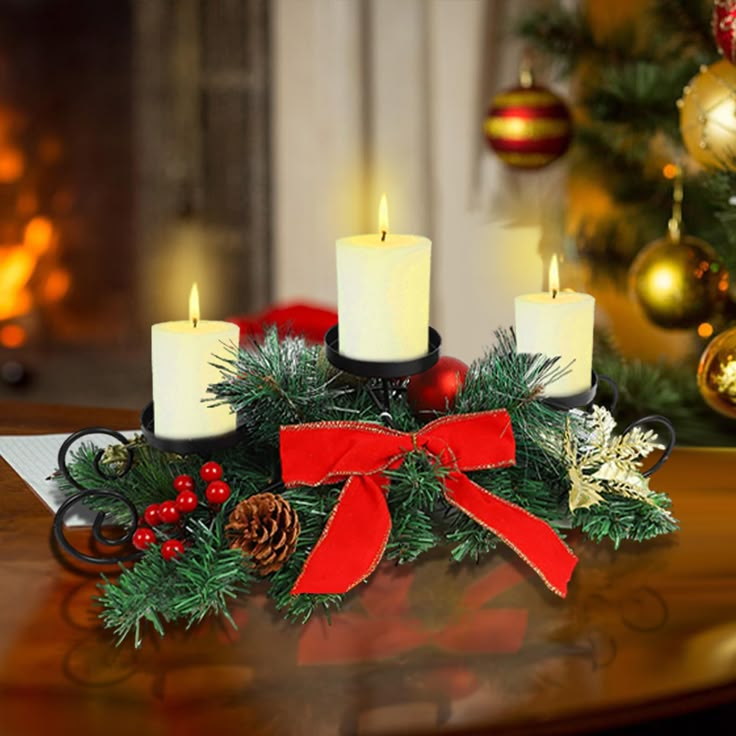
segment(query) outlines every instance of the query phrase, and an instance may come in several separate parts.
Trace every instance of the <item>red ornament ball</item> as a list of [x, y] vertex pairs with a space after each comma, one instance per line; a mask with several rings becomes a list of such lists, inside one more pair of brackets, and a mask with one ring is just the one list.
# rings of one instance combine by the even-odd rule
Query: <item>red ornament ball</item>
[[216, 480], [208, 484], [205, 493], [206, 497], [209, 502], [213, 504], [222, 504], [227, 501], [231, 494], [230, 486], [225, 482], [221, 480]]
[[193, 511], [198, 506], [198, 497], [192, 490], [183, 490], [178, 495], [174, 502], [179, 512], [186, 513]]
[[207, 482], [218, 480], [222, 478], [223, 472], [221, 465], [218, 462], [210, 461], [201, 466], [200, 475], [203, 480]]
[[143, 515], [146, 522], [151, 526], [155, 526], [161, 522], [159, 514], [159, 504], [151, 504], [146, 507]]
[[150, 528], [142, 527], [135, 531], [132, 538], [132, 543], [135, 548], [142, 551], [155, 542], [156, 538], [154, 533]]
[[161, 554], [164, 559], [168, 561], [180, 556], [184, 554], [185, 549], [183, 544], [180, 540], [170, 539], [163, 543], [161, 547]]
[[173, 482], [173, 487], [177, 492], [188, 491], [194, 491], [194, 482], [193, 478], [189, 475], [182, 474], [176, 477]]
[[488, 144], [504, 163], [513, 168], [531, 170], [545, 167], [563, 155], [567, 150], [572, 139], [572, 121], [570, 111], [562, 99], [548, 89], [529, 82], [503, 91], [492, 99], [484, 122], [484, 132]]
[[175, 523], [179, 521], [180, 517], [180, 512], [174, 501], [164, 501], [159, 506], [159, 516], [162, 523]]
[[715, 41], [718, 48], [725, 58], [732, 63], [736, 63], [736, 0], [716, 0], [712, 12], [712, 29]]
[[410, 377], [407, 388], [407, 399], [414, 412], [420, 416], [428, 416], [446, 412], [453, 407], [457, 395], [464, 382], [469, 367], [461, 360], [443, 355], [433, 367], [423, 372]]

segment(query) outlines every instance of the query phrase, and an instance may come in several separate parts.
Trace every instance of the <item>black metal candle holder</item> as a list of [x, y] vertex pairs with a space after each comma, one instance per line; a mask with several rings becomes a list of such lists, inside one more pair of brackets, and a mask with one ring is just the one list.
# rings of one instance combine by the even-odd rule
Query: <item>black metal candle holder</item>
[[441, 344], [441, 337], [435, 329], [430, 326], [428, 337], [428, 351], [419, 357], [407, 360], [397, 361], [368, 361], [349, 357], [339, 351], [339, 325], [335, 325], [327, 331], [324, 338], [326, 355], [330, 363], [337, 368], [353, 375], [362, 377], [387, 379], [405, 377], [426, 371], [438, 362]]
[[131, 469], [133, 462], [133, 453], [125, 436], [116, 431], [101, 427], [90, 427], [71, 434], [60, 447], [58, 455], [58, 467], [64, 478], [79, 491], [66, 499], [55, 513], [53, 527], [54, 535], [61, 548], [71, 556], [83, 562], [95, 564], [110, 564], [134, 561], [141, 557], [142, 551], [115, 556], [105, 555], [95, 556], [87, 554], [76, 548], [66, 536], [64, 521], [77, 504], [89, 499], [102, 498], [118, 502], [126, 507], [130, 515], [130, 526], [121, 536], [111, 537], [103, 534], [102, 529], [107, 512], [98, 512], [92, 526], [92, 532], [95, 543], [109, 547], [129, 545], [138, 525], [138, 513], [133, 504], [123, 494], [103, 488], [88, 488], [81, 484], [72, 474], [67, 463], [69, 451], [75, 442], [85, 437], [102, 434], [111, 436], [120, 442], [126, 452], [126, 459], [116, 474], [111, 475], [100, 466], [103, 450], [97, 452], [94, 459], [94, 467], [102, 479], [120, 479]]
[[[79, 491], [68, 497], [55, 513], [53, 528], [55, 537], [61, 548], [71, 556], [83, 562], [106, 565], [137, 560], [143, 555], [141, 551], [118, 556], [106, 555], [94, 556], [76, 549], [66, 536], [64, 521], [76, 505], [84, 501], [99, 498], [120, 502], [130, 514], [130, 524], [127, 531], [118, 537], [105, 536], [102, 531], [107, 512], [98, 512], [92, 525], [92, 534], [96, 543], [108, 547], [129, 545], [138, 524], [138, 514], [132, 503], [123, 494], [103, 488], [87, 488], [72, 475], [67, 462], [70, 450], [77, 441], [85, 437], [102, 434], [111, 436], [120, 442], [126, 453], [126, 458], [116, 473], [112, 475], [99, 464], [105, 451], [99, 449], [94, 458], [94, 467], [102, 481], [121, 479], [132, 468], [134, 448], [130, 446], [125, 436], [116, 431], [102, 427], [89, 427], [71, 434], [61, 446], [58, 455], [58, 466], [61, 473], [70, 485]], [[146, 443], [162, 451], [183, 455], [191, 454], [208, 455], [213, 452], [231, 447], [244, 439], [246, 435], [245, 429], [242, 425], [232, 432], [208, 437], [177, 439], [161, 437], [155, 434], [154, 405], [151, 401], [141, 412], [141, 431]]]
[[[614, 415], [618, 403], [619, 393], [618, 386], [611, 378], [592, 371], [591, 384], [589, 389], [574, 395], [559, 397], [549, 397], [541, 399], [542, 403], [554, 409], [562, 411], [578, 410], [585, 411], [589, 410], [594, 402], [601, 384], [605, 383], [609, 388], [612, 395], [608, 409]], [[667, 432], [667, 441], [661, 456], [652, 467], [642, 472], [643, 476], [648, 477], [658, 470], [668, 459], [676, 443], [676, 435], [674, 427], [671, 421], [662, 415], [648, 415], [629, 424], [623, 431], [624, 435], [636, 428], [659, 423]]]
[[226, 449], [235, 445], [245, 438], [245, 429], [242, 425], [230, 432], [218, 435], [193, 438], [168, 438], [159, 436], [155, 432], [154, 405], [151, 401], [143, 410], [141, 416], [141, 430], [146, 442], [157, 449], [167, 452], [184, 455], [191, 454], [206, 455], [214, 451]]
[[669, 435], [662, 454], [653, 466], [641, 472], [643, 476], [648, 477], [658, 470], [668, 459], [676, 443], [676, 435], [674, 427], [671, 421], [667, 418], [661, 415], [647, 415], [631, 423], [623, 430], [622, 434], [626, 434], [637, 427], [641, 428], [653, 424], [658, 424], [664, 427]]
[[568, 411], [572, 409], [587, 409], [592, 405], [598, 393], [599, 387], [602, 382], [608, 385], [611, 391], [612, 395], [609, 408], [610, 412], [614, 414], [618, 401], [619, 393], [617, 384], [610, 378], [592, 371], [591, 376], [591, 384], [589, 388], [574, 395], [556, 397], [545, 397], [541, 399], [542, 403], [552, 408], [564, 411]]
[[372, 385], [367, 385], [368, 390], [380, 411], [380, 418], [386, 426], [394, 426], [390, 408], [391, 397], [404, 390], [400, 384], [406, 377], [423, 372], [434, 366], [439, 359], [441, 344], [441, 335], [430, 325], [428, 333], [428, 351], [422, 355], [412, 359], [397, 361], [370, 361], [348, 357], [339, 350], [339, 325], [335, 325], [326, 332], [324, 341], [326, 357], [331, 364], [340, 370], [355, 376], [377, 380], [380, 388], [380, 397]]

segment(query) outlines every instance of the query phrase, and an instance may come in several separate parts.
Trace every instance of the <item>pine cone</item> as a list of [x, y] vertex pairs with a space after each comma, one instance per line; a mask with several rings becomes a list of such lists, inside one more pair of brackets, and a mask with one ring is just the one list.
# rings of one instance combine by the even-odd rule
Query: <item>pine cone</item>
[[262, 576], [280, 569], [295, 549], [300, 531], [300, 524], [297, 514], [286, 499], [279, 495], [265, 492], [255, 495], [240, 502], [231, 513], [225, 529], [232, 549], [240, 548], [246, 556], [250, 557], [254, 566]]

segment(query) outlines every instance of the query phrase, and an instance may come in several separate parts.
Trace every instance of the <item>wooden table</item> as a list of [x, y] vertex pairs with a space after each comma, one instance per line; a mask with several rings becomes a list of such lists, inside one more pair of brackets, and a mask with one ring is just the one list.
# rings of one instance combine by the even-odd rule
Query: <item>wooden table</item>
[[[683, 531], [668, 538], [619, 548], [572, 540], [580, 559], [567, 600], [556, 599], [513, 555], [502, 551], [480, 565], [452, 566], [440, 555], [411, 567], [384, 566], [329, 627], [320, 619], [304, 627], [286, 624], [259, 595], [232, 607], [238, 631], [212, 620], [189, 632], [172, 628], [163, 640], [151, 635], [140, 649], [113, 646], [109, 634], [99, 628], [91, 601], [99, 571], [80, 571], [58, 559], [50, 542], [51, 514], [3, 461], [0, 470], [0, 736], [40, 733], [59, 734], [296, 734], [300, 735], [418, 733], [573, 734], [710, 709], [711, 733], [736, 731], [728, 705], [736, 701], [736, 450], [678, 449], [651, 485], [670, 494]], [[137, 418], [132, 412], [0, 403], [0, 434], [62, 432], [95, 424], [120, 429], [135, 427]], [[719, 718], [731, 725], [722, 732], [713, 726]]]

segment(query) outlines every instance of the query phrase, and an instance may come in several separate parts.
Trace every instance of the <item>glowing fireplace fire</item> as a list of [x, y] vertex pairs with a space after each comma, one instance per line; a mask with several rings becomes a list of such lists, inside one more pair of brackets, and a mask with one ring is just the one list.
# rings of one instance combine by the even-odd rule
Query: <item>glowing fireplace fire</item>
[[26, 131], [26, 125], [21, 114], [7, 108], [0, 108], [0, 346], [11, 349], [22, 347], [27, 341], [35, 323], [36, 312], [62, 299], [70, 287], [70, 275], [60, 264], [59, 234], [52, 220], [40, 213], [47, 200], [53, 205], [53, 169], [62, 155], [62, 148], [55, 138], [46, 136], [33, 143]]
[[58, 246], [53, 225], [48, 219], [38, 216], [31, 219], [24, 228], [24, 235], [22, 243], [6, 246], [0, 245], [0, 323], [6, 322], [0, 328], [0, 344], [8, 348], [17, 348], [25, 343], [27, 336], [26, 328], [13, 320], [27, 315], [37, 306], [56, 302], [67, 293], [70, 283], [69, 273], [58, 265]]
[[21, 318], [27, 317], [35, 309], [57, 302], [67, 293], [70, 283], [69, 273], [59, 265], [57, 237], [52, 223], [45, 217], [35, 216], [24, 226], [22, 242], [9, 245], [0, 245], [0, 345], [6, 348], [17, 348], [25, 344], [28, 337], [28, 329]]
[[[268, 3], [236, 0], [227, 4], [185, 1], [134, 3], [129, 0], [77, 0], [71, 4], [51, 0], [4, 2], [0, 31], [0, 391], [21, 389], [32, 399], [120, 405], [124, 397], [148, 397], [151, 368], [145, 369], [152, 323], [176, 318], [181, 293], [174, 286], [200, 280], [213, 316], [256, 312], [270, 301], [270, 84]], [[18, 363], [28, 377], [23, 386], [5, 377], [3, 367]]]

